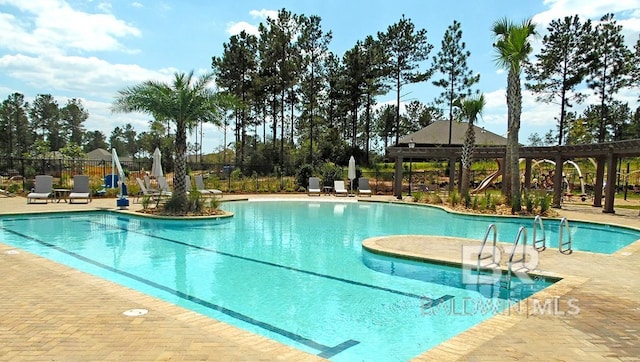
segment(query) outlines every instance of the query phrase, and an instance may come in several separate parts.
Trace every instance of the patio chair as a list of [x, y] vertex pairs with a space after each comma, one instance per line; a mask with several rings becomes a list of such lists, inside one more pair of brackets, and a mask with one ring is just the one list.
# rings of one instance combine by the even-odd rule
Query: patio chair
[[358, 181], [358, 196], [367, 195], [371, 198], [372, 194], [369, 184], [369, 180], [368, 178], [361, 177]]
[[155, 201], [159, 200], [160, 196], [159, 192], [147, 189], [144, 182], [138, 177], [137, 176], [136, 180], [140, 188], [140, 192], [138, 195], [139, 197], [141, 192], [142, 197], [148, 197]]
[[316, 195], [320, 196], [321, 194], [320, 181], [318, 177], [309, 177], [308, 195]]
[[77, 199], [82, 199], [86, 200], [87, 205], [91, 200], [91, 191], [89, 185], [89, 176], [85, 175], [74, 175], [73, 187], [69, 195], [69, 204], [74, 203], [73, 201]]
[[345, 185], [344, 181], [340, 180], [335, 180], [334, 183], [334, 190], [335, 196], [348, 196], [348, 192], [345, 186]]
[[35, 200], [45, 200], [45, 203], [47, 203], [52, 194], [53, 177], [49, 175], [37, 175], [35, 179], [35, 186], [32, 192], [27, 195], [27, 204], [35, 203]]
[[185, 175], [185, 179], [186, 191], [188, 193], [191, 191], [192, 187], [191, 183], [191, 179], [190, 175]]
[[218, 196], [222, 197], [223, 195], [222, 191], [221, 190], [213, 189], [206, 189], [204, 183], [203, 177], [200, 173], [200, 175], [195, 175], [194, 180], [195, 178], [195, 182], [196, 188], [202, 195], [215, 196], [213, 197]]
[[159, 186], [159, 193], [162, 198], [162, 196], [167, 197], [171, 197], [172, 193], [165, 176], [160, 176], [156, 178]]

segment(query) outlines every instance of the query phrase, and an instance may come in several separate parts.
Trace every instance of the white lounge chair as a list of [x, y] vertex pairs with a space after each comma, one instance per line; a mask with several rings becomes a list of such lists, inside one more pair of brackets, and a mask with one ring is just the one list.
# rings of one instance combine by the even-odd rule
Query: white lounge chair
[[196, 188], [202, 195], [214, 196], [218, 196], [222, 197], [223, 195], [222, 191], [221, 190], [213, 189], [206, 189], [204, 183], [203, 177], [200, 173], [200, 175], [195, 175], [194, 180], [195, 178], [195, 182]]
[[160, 197], [160, 193], [156, 191], [150, 190], [146, 187], [144, 182], [141, 179], [137, 177], [136, 180], [140, 188], [140, 191], [143, 197], [148, 197], [155, 201], [157, 201]]
[[320, 181], [318, 177], [309, 177], [308, 195], [316, 195], [320, 196], [321, 194]]
[[192, 190], [191, 179], [190, 175], [186, 175], [185, 178], [186, 188], [186, 192], [188, 193]]
[[368, 195], [370, 198], [372, 194], [369, 184], [369, 180], [368, 178], [361, 177], [358, 181], [358, 195], [362, 196], [363, 195]]
[[91, 191], [89, 185], [89, 176], [85, 175], [74, 175], [74, 184], [72, 189], [69, 195], [69, 204], [73, 203], [74, 200], [78, 199], [82, 199], [86, 200], [87, 205], [91, 200]]
[[46, 204], [52, 195], [53, 177], [49, 175], [37, 175], [35, 179], [35, 186], [33, 191], [27, 195], [27, 203], [29, 204], [34, 203], [35, 200], [45, 200]]
[[348, 192], [345, 186], [345, 185], [344, 181], [341, 180], [337, 181], [338, 180], [334, 181], [334, 190], [335, 196], [340, 196], [340, 195], [344, 196], [348, 196]]
[[160, 196], [169, 197], [173, 196], [165, 176], [160, 176], [156, 178], [159, 186], [159, 192]]

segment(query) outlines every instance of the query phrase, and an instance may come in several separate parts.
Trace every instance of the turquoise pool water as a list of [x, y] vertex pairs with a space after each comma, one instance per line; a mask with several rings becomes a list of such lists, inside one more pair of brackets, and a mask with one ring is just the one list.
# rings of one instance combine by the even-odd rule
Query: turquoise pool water
[[[374, 236], [397, 234], [438, 234], [482, 238], [490, 219], [451, 216], [437, 209], [373, 203], [289, 202], [238, 202], [222, 204], [236, 215], [227, 221], [161, 221], [109, 212], [8, 216], [0, 217], [0, 241], [136, 289], [323, 357], [338, 361], [365, 360], [407, 360], [497, 313], [505, 313], [513, 303], [551, 284], [548, 280], [536, 280], [534, 284], [517, 284], [508, 292], [496, 285], [463, 285], [459, 268], [406, 261], [370, 254], [361, 249], [361, 240]], [[611, 242], [621, 245], [640, 238], [640, 234], [632, 230], [571, 223], [575, 247], [579, 245], [576, 239], [597, 238], [595, 245]], [[499, 223], [499, 239], [505, 233], [511, 240], [521, 221], [512, 220]], [[553, 227], [545, 224], [548, 234], [553, 237]], [[469, 304], [481, 307], [469, 309]]]

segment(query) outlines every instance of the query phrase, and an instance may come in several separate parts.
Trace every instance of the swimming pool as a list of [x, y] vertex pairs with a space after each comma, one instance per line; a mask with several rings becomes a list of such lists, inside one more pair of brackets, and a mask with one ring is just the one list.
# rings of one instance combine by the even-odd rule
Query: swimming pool
[[[517, 294], [501, 295], [499, 287], [489, 291], [460, 285], [457, 268], [404, 261], [373, 255], [362, 251], [361, 242], [368, 237], [395, 234], [428, 234], [461, 229], [447, 226], [452, 223], [450, 216], [438, 209], [371, 203], [280, 202], [237, 202], [224, 204], [224, 209], [236, 213], [232, 219], [218, 222], [155, 220], [109, 212], [10, 216], [0, 217], [0, 241], [114, 281], [218, 319], [332, 360], [407, 360], [509, 307], [511, 298], [518, 300], [548, 285], [550, 281], [538, 280], [536, 285], [517, 289]], [[491, 308], [461, 315], [446, 312], [441, 306], [447, 305], [454, 309], [465, 301], [475, 301]], [[488, 221], [482, 220], [473, 238], [482, 238]], [[610, 229], [611, 236], [630, 231], [625, 229]], [[471, 226], [471, 221], [464, 218], [462, 224]], [[580, 235], [580, 226], [574, 233]]]

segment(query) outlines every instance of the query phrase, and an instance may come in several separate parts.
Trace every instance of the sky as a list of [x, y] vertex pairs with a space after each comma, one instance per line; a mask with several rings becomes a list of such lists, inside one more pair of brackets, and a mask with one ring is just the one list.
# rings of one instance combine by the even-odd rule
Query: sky
[[[329, 49], [340, 57], [358, 41], [381, 32], [399, 21], [403, 15], [412, 20], [417, 29], [426, 29], [429, 43], [434, 45], [430, 58], [439, 51], [444, 33], [454, 20], [460, 21], [466, 47], [471, 53], [468, 63], [470, 69], [481, 76], [476, 88], [486, 96], [487, 104], [478, 125], [499, 135], [507, 135], [505, 91], [508, 74], [496, 65], [491, 25], [504, 17], [515, 22], [532, 18], [540, 35], [544, 35], [549, 21], [577, 14], [583, 19], [597, 20], [611, 11], [624, 30], [625, 41], [630, 48], [640, 36], [640, 0], [468, 0], [446, 1], [422, 0], [262, 0], [132, 0], [0, 0], [0, 101], [15, 92], [23, 93], [29, 103], [39, 94], [51, 94], [62, 108], [71, 97], [81, 99], [90, 116], [84, 125], [87, 130], [101, 130], [108, 138], [114, 127], [131, 123], [138, 133], [148, 130], [149, 115], [134, 113], [111, 113], [110, 108], [118, 90], [149, 80], [170, 81], [174, 73], [193, 71], [198, 74], [211, 71], [211, 56], [222, 56], [223, 44], [240, 31], [257, 34], [258, 25], [284, 8], [293, 13], [320, 16], [323, 31], [334, 34]], [[535, 96], [524, 91], [520, 141], [524, 144], [533, 132], [543, 136], [550, 128], [555, 130], [560, 106], [535, 102]], [[431, 80], [403, 88], [403, 101], [417, 100], [429, 105], [442, 91], [431, 82], [439, 78], [435, 75]], [[214, 125], [204, 125], [203, 153], [207, 153], [222, 149], [223, 131]], [[622, 91], [616, 99], [626, 102], [635, 110], [639, 93], [636, 89]], [[380, 103], [395, 103], [395, 92], [376, 99]], [[534, 55], [540, 48], [540, 36], [534, 42]], [[592, 93], [587, 91], [589, 98], [584, 104], [596, 103]], [[426, 70], [431, 64], [430, 60], [420, 66]], [[228, 131], [228, 142], [233, 132]], [[194, 134], [189, 141], [196, 142]]]

